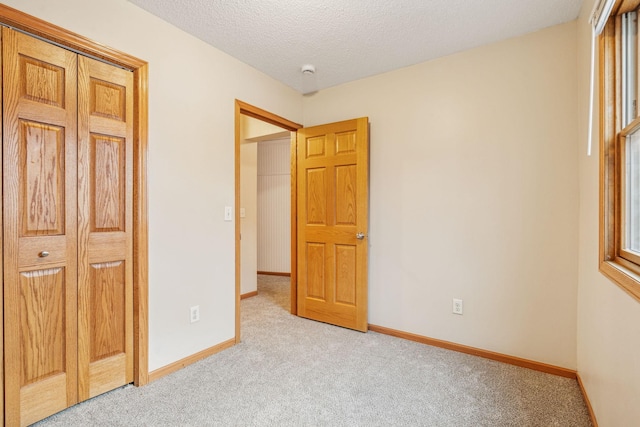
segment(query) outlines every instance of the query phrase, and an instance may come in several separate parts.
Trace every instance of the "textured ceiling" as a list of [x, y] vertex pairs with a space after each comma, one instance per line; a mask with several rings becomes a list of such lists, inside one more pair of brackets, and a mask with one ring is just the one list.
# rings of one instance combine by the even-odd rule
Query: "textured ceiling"
[[[291, 0], [128, 0], [135, 4], [280, 81], [302, 93], [306, 93], [422, 62], [481, 45], [527, 33], [576, 19], [583, 0]], [[303, 75], [299, 70], [303, 64], [314, 64], [317, 70], [314, 76]]]

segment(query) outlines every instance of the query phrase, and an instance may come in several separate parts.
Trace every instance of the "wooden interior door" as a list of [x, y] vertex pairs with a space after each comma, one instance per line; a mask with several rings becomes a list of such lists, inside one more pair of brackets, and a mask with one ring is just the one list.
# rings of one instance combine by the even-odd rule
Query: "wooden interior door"
[[133, 381], [133, 246], [132, 242], [133, 206], [133, 73], [89, 58], [79, 56], [78, 80], [78, 304], [78, 337], [79, 399], [84, 400]]
[[4, 311], [5, 418], [7, 425], [27, 425], [76, 403], [77, 399], [77, 218], [76, 187], [77, 55], [68, 51], [9, 29], [3, 28], [3, 165]]
[[298, 267], [297, 282], [298, 315], [304, 317], [365, 332], [368, 328], [367, 317], [367, 270], [368, 248], [367, 236], [368, 222], [368, 118], [361, 118], [347, 121], [300, 129], [297, 135], [297, 257]]

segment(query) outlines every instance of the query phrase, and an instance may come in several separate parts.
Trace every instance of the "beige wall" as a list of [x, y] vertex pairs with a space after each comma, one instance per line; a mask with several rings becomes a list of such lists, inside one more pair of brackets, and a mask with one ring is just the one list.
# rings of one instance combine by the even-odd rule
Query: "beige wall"
[[590, 29], [588, 18], [593, 6], [593, 0], [585, 0], [578, 24], [579, 55], [578, 60], [579, 95], [579, 142], [578, 149], [580, 188], [578, 323], [578, 369], [593, 407], [600, 426], [625, 426], [640, 425], [640, 406], [637, 401], [640, 394], [640, 304], [598, 272], [599, 180], [598, 125], [594, 126], [594, 148], [592, 157], [586, 157], [590, 50]]
[[[149, 155], [150, 337], [150, 369], [153, 370], [234, 337], [234, 222], [224, 222], [224, 205], [234, 205], [234, 99], [239, 99], [295, 121], [301, 122], [301, 96], [269, 77], [192, 37], [124, 0], [5, 0], [6, 4], [76, 32], [96, 41], [149, 61]], [[189, 324], [189, 306], [200, 304], [201, 321]]]
[[[371, 133], [370, 212], [369, 323], [570, 368], [576, 368], [576, 330], [578, 213], [576, 81], [576, 22], [325, 90], [304, 99], [304, 126], [368, 115]], [[453, 297], [464, 299], [464, 316], [451, 314]]]
[[241, 294], [257, 291], [257, 164], [258, 142], [246, 140], [246, 131], [248, 122], [261, 122], [256, 119], [242, 115], [240, 159], [241, 207], [244, 211], [244, 217], [240, 217], [241, 227]]
[[[369, 115], [371, 124], [370, 323], [580, 370], [601, 425], [635, 425], [640, 419], [636, 396], [640, 395], [640, 305], [597, 272], [598, 182], [598, 155], [585, 156], [589, 32], [586, 17], [594, 2], [587, 0], [579, 21], [330, 89], [305, 98], [260, 73], [123, 0], [4, 0], [4, 3], [150, 62], [150, 366], [152, 370], [234, 337], [234, 225], [223, 221], [224, 205], [233, 205], [233, 104], [235, 97], [297, 122], [309, 125]], [[451, 315], [451, 297], [464, 298], [465, 316]], [[201, 322], [190, 325], [187, 310], [196, 303], [201, 307]]]

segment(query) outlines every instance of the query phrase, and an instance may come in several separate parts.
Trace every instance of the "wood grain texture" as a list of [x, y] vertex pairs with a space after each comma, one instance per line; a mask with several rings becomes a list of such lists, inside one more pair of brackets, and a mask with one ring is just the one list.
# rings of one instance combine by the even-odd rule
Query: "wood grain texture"
[[[133, 73], [86, 57], [80, 57], [78, 63], [78, 246], [78, 370], [78, 391], [80, 400], [87, 399], [105, 391], [133, 381], [133, 184], [134, 180], [133, 157], [134, 150], [133, 107]], [[102, 86], [121, 88], [111, 97], [94, 88], [98, 80]], [[120, 355], [124, 363], [110, 363], [105, 365], [102, 360]], [[123, 118], [118, 114], [108, 114], [105, 112], [122, 112]], [[105, 370], [107, 365], [113, 370], [109, 375]], [[114, 378], [121, 379], [117, 386]]]
[[620, 25], [620, 16], [610, 20], [599, 39], [600, 123], [600, 183], [599, 251], [600, 259], [599, 271], [633, 298], [640, 302], [640, 266], [625, 259], [621, 256], [624, 252], [621, 247], [623, 211], [622, 189], [623, 185], [620, 146], [618, 142], [618, 136], [622, 131], [621, 121], [619, 112], [621, 107], [621, 57], [619, 53]]
[[598, 427], [598, 423], [592, 406], [585, 387], [582, 380], [578, 372], [576, 375], [577, 381], [584, 399], [589, 415], [591, 422], [593, 427]]
[[640, 283], [640, 274], [633, 271], [638, 267], [621, 258], [615, 258], [615, 261], [607, 261], [600, 264], [599, 271], [613, 282], [630, 296], [640, 302], [640, 288], [637, 283]]
[[356, 300], [357, 283], [356, 270], [352, 268], [357, 262], [357, 245], [336, 245], [335, 248], [335, 299], [336, 303], [345, 304], [355, 306], [357, 301]]
[[278, 276], [285, 277], [291, 277], [291, 273], [285, 272], [281, 272], [261, 271], [257, 271], [257, 274], [262, 275]]
[[575, 370], [565, 368], [508, 355], [446, 341], [401, 331], [371, 324], [367, 327], [371, 331], [429, 345], [489, 359], [555, 375], [563, 377], [575, 379], [577, 375]]
[[306, 286], [305, 290], [306, 298], [310, 298], [322, 301], [326, 301], [327, 283], [327, 278], [325, 274], [326, 265], [325, 244], [321, 243], [316, 243], [306, 242], [307, 248], [305, 254], [306, 275], [305, 280]]
[[335, 143], [335, 151], [336, 155], [345, 154], [351, 154], [356, 152], [357, 148], [357, 132], [352, 131], [337, 133], [335, 137], [336, 138]]
[[64, 177], [65, 129], [61, 126], [53, 126], [26, 120], [20, 120], [19, 129], [19, 161], [22, 166], [20, 180], [23, 186], [20, 192], [20, 205], [23, 214], [21, 236], [54, 235], [64, 234], [65, 208], [65, 181]]
[[[7, 6], [0, 4], [0, 22], [12, 27], [52, 41], [73, 51], [86, 53], [90, 55], [124, 67], [134, 71], [135, 116], [134, 120], [135, 132], [135, 175], [134, 179], [135, 193], [135, 220], [133, 225], [135, 234], [134, 248], [135, 258], [133, 265], [136, 279], [134, 292], [135, 306], [134, 319], [136, 339], [135, 358], [135, 385], [144, 385], [149, 381], [148, 362], [148, 207], [147, 184], [148, 122], [148, 63], [140, 59], [100, 44]], [[30, 401], [34, 396], [38, 396], [38, 401], [48, 401], [48, 394], [38, 392], [27, 395], [22, 401]], [[38, 115], [35, 120], [52, 116], [51, 111]], [[76, 320], [67, 315], [67, 323], [76, 324]], [[65, 394], [54, 394], [59, 399], [67, 399]], [[0, 407], [6, 408], [5, 399], [0, 399]], [[75, 292], [66, 297], [74, 299]], [[8, 422], [15, 422], [9, 414]], [[4, 383], [10, 387], [11, 379]], [[5, 380], [4, 371], [0, 366], [0, 370]], [[2, 316], [6, 317], [6, 312], [2, 309]], [[1, 125], [6, 129], [4, 120]], [[7, 347], [2, 342], [3, 350]], [[4, 207], [0, 215], [4, 214]], [[1, 241], [4, 236], [0, 234]], [[31, 419], [36, 420], [42, 416]]]
[[[235, 329], [235, 339], [238, 344], [241, 338], [240, 321], [240, 264], [241, 256], [240, 247], [241, 243], [240, 236], [240, 221], [239, 217], [240, 205], [240, 143], [241, 115], [245, 115], [280, 127], [287, 130], [294, 132], [303, 127], [301, 125], [291, 121], [260, 108], [236, 99], [234, 105], [234, 125], [235, 133], [234, 144], [235, 210], [236, 214], [235, 221], [235, 286], [236, 290], [235, 307], [236, 312]], [[292, 175], [291, 179], [292, 185], [292, 256], [291, 268], [295, 269], [297, 253], [295, 249], [295, 213], [294, 209], [295, 203], [295, 156], [296, 158], [295, 147], [297, 142], [295, 135], [292, 135]], [[297, 310], [296, 294], [293, 290], [296, 277], [292, 269], [292, 299], [291, 304], [292, 310], [292, 314], [296, 314]]]
[[126, 165], [126, 138], [116, 137], [90, 133], [89, 150], [91, 176], [90, 180], [91, 190], [91, 231], [125, 231], [126, 193], [127, 172]]
[[306, 144], [305, 157], [308, 159], [319, 157], [325, 157], [327, 152], [327, 135], [322, 135], [306, 139]]
[[[34, 415], [47, 416], [64, 401], [64, 407], [77, 402], [77, 302], [77, 249], [76, 224], [77, 210], [76, 197], [66, 195], [76, 195], [77, 101], [76, 77], [77, 56], [73, 53], [4, 27], [2, 31], [3, 49], [3, 167], [4, 291], [5, 422], [10, 425], [22, 425], [34, 421]], [[29, 78], [24, 78], [25, 57], [32, 58]], [[55, 403], [44, 401], [37, 395], [56, 395]], [[56, 251], [48, 260], [39, 253]], [[64, 81], [60, 83], [58, 75], [64, 76]]]
[[59, 373], [59, 374], [48, 377], [39, 382], [28, 385], [21, 389], [19, 398], [20, 402], [20, 407], [25, 409], [21, 413], [20, 424], [13, 424], [12, 420], [7, 419], [4, 425], [11, 426], [16, 425], [27, 426], [48, 416], [64, 409], [68, 407], [67, 395], [57, 392], [64, 388], [68, 380], [66, 373]]
[[625, 13], [635, 10], [640, 6], [640, 0], [617, 0], [616, 4], [615, 4], [613, 9], [615, 14], [619, 15]]
[[[616, 180], [617, 184], [616, 193], [620, 195], [617, 208], [618, 213], [616, 220], [619, 230], [617, 235], [619, 239], [617, 255], [634, 265], [636, 272], [640, 271], [640, 256], [629, 249], [629, 244], [626, 237], [628, 233], [627, 227], [627, 212], [629, 208], [628, 201], [630, 205], [634, 203], [633, 199], [629, 201], [625, 195], [633, 192], [633, 187], [638, 184], [631, 184], [632, 188], [628, 190], [627, 185], [629, 180], [634, 180], [631, 176], [627, 179], [628, 174], [632, 173], [633, 168], [627, 166], [633, 162], [633, 158], [627, 159], [627, 149], [628, 137], [640, 129], [640, 118], [636, 117], [633, 121], [620, 131], [619, 136], [616, 140]], [[640, 286], [636, 289], [640, 292]]]
[[[4, 363], [4, 286], [4, 258], [0, 264], [0, 278], [2, 278], [2, 285], [0, 285], [0, 292], [2, 292], [2, 299], [3, 303], [0, 306], [0, 328], [0, 352], [3, 356], [3, 360], [0, 364], [0, 391], [0, 418], [0, 426], [4, 426], [5, 402], [4, 404], [5, 393], [4, 386], [5, 382]], [[4, 248], [4, 220], [3, 215], [4, 205], [4, 201], [2, 197], [0, 197], [0, 223], [3, 227], [3, 232], [0, 232], [0, 248]], [[3, 69], [2, 50], [2, 31], [0, 31], [0, 70]], [[0, 116], [0, 129], [4, 129], [3, 122], [4, 111]], [[3, 85], [0, 81], [0, 99], [4, 99], [3, 94]]]
[[126, 352], [126, 330], [125, 323], [126, 315], [125, 311], [126, 303], [126, 273], [124, 261], [90, 264], [90, 304], [93, 309], [90, 313], [89, 325], [91, 332], [90, 359], [91, 363], [113, 355]]
[[324, 225], [328, 224], [327, 211], [327, 170], [323, 168], [306, 169], [306, 191], [303, 193], [306, 198], [306, 225]]
[[599, 63], [600, 123], [600, 190], [599, 194], [600, 202], [600, 236], [599, 243], [601, 263], [611, 259], [611, 255], [615, 252], [613, 231], [614, 227], [613, 217], [614, 201], [612, 197], [613, 191], [613, 182], [610, 171], [614, 165], [613, 161], [615, 157], [610, 154], [611, 141], [615, 136], [615, 124], [616, 110], [615, 95], [616, 91], [615, 84], [615, 25], [608, 24], [605, 28], [599, 40], [599, 50], [600, 54]]
[[298, 130], [297, 149], [297, 311], [300, 316], [362, 331], [367, 330], [367, 273], [368, 245], [366, 237], [360, 240], [355, 237], [359, 232], [366, 236], [368, 228], [368, 118], [350, 120]]
[[117, 65], [133, 70], [146, 66], [147, 63], [133, 56], [93, 41], [87, 38], [40, 19], [0, 3], [0, 23], [26, 32], [56, 43], [77, 52], [81, 52]]
[[129, 381], [126, 376], [127, 368], [127, 358], [125, 353], [118, 353], [109, 357], [101, 358], [90, 364], [90, 368], [89, 375], [92, 379], [89, 392], [90, 396], [97, 396], [101, 394], [112, 390], [121, 386]]
[[[28, 239], [21, 239], [20, 245], [18, 251], [19, 267], [29, 267], [44, 266], [63, 263], [66, 259], [66, 255], [67, 239], [66, 235], [59, 235], [55, 236], [32, 236]], [[49, 255], [45, 257], [40, 256], [45, 246]]]
[[286, 130], [294, 132], [303, 127], [301, 125], [265, 110], [236, 99], [235, 104], [237, 107], [239, 113], [274, 125], [282, 128]]
[[234, 181], [235, 185], [234, 194], [234, 210], [235, 214], [234, 218], [235, 228], [235, 243], [234, 247], [235, 253], [235, 344], [241, 343], [240, 291], [241, 293], [241, 231], [240, 214], [241, 202], [241, 184], [240, 180], [241, 172], [241, 160], [240, 156], [241, 150], [241, 121], [242, 109], [240, 101], [236, 100], [235, 105], [234, 123], [235, 127], [234, 162]]
[[92, 78], [90, 81], [90, 115], [104, 117], [104, 118], [126, 122], [126, 103], [127, 91], [125, 87], [120, 85], [114, 84], [110, 82]]
[[235, 337], [194, 354], [153, 371], [149, 375], [150, 381], [154, 381], [179, 370], [205, 358], [215, 354], [228, 348], [233, 347], [236, 343]]
[[89, 263], [97, 263], [112, 260], [121, 260], [126, 258], [128, 249], [127, 244], [128, 237], [127, 232], [90, 232], [88, 240], [88, 253]]
[[134, 258], [133, 262], [134, 276], [134, 335], [135, 339], [134, 356], [134, 384], [140, 386], [149, 383], [148, 352], [148, 244], [148, 195], [147, 172], [148, 144], [148, 65], [144, 63], [134, 70], [134, 205], [134, 221], [133, 225], [134, 241]]
[[253, 291], [242, 294], [241, 295], [240, 297], [241, 299], [242, 300], [257, 296], [258, 295], [258, 291], [256, 290], [257, 291]]
[[336, 225], [340, 225], [357, 226], [356, 220], [357, 218], [357, 165], [346, 165], [335, 167], [336, 203], [335, 207], [336, 213]]
[[64, 68], [49, 63], [24, 56], [19, 56], [20, 80], [20, 86], [21, 96], [26, 99], [51, 105], [61, 108], [65, 106]]
[[297, 278], [298, 265], [297, 267], [297, 246], [298, 242], [297, 235], [297, 229], [298, 225], [297, 220], [297, 140], [297, 133], [292, 133], [290, 144], [290, 149], [291, 193], [291, 213], [290, 217], [291, 227], [291, 258], [290, 265], [291, 277], [290, 292], [291, 296], [290, 309], [292, 315], [298, 315], [297, 304], [298, 297], [297, 294], [298, 287]]
[[21, 315], [20, 319], [22, 370], [21, 386], [37, 382], [49, 376], [66, 372], [65, 357], [66, 338], [64, 333], [65, 323], [66, 302], [64, 297], [65, 293], [65, 276], [64, 267], [42, 270], [34, 270], [20, 273], [21, 303], [20, 311]]

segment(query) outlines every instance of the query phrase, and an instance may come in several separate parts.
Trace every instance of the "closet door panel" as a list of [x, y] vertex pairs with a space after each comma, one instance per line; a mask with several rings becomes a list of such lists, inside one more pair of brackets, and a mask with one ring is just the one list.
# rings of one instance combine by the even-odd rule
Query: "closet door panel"
[[76, 172], [77, 152], [77, 56], [73, 53], [3, 27], [3, 166], [4, 322], [5, 422], [10, 425], [27, 425], [77, 402], [77, 176]]
[[79, 146], [78, 150], [79, 250], [79, 313], [79, 399], [86, 399], [133, 381], [133, 248], [132, 244], [133, 168], [133, 73], [87, 58], [79, 57], [78, 127]]

